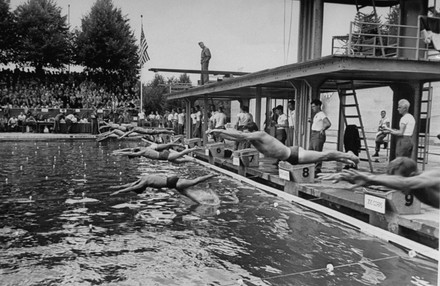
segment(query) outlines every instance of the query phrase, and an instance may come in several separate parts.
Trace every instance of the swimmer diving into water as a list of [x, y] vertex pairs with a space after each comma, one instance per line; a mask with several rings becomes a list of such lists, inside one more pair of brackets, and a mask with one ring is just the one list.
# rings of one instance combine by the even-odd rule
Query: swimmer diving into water
[[110, 196], [118, 195], [129, 192], [134, 192], [138, 194], [144, 192], [147, 187], [158, 188], [174, 188], [181, 194], [200, 204], [219, 204], [220, 200], [218, 196], [212, 190], [204, 189], [190, 189], [190, 187], [208, 180], [213, 177], [218, 176], [215, 174], [209, 174], [193, 179], [184, 179], [177, 176], [149, 175], [144, 175], [135, 182], [119, 186], [114, 186], [109, 188], [124, 188], [110, 194]]

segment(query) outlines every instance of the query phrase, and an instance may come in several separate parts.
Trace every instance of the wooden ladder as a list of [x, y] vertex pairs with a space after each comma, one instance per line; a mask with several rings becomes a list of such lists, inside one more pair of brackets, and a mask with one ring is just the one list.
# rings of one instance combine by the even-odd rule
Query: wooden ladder
[[368, 161], [371, 173], [373, 171], [373, 167], [366, 136], [364, 127], [355, 90], [354, 82], [351, 80], [349, 81], [336, 81], [336, 86], [338, 91], [340, 102], [340, 110], [344, 119], [345, 127], [347, 127], [349, 119], [351, 124], [355, 124], [360, 132], [361, 147], [361, 151], [365, 152], [367, 158], [359, 158], [363, 161]]
[[431, 114], [432, 92], [432, 87], [429, 82], [429, 85], [423, 88], [422, 92], [422, 96], [420, 108], [420, 125], [418, 137], [417, 158], [417, 163], [421, 165], [423, 171], [428, 160], [428, 156], [427, 155], [429, 151], [430, 123]]

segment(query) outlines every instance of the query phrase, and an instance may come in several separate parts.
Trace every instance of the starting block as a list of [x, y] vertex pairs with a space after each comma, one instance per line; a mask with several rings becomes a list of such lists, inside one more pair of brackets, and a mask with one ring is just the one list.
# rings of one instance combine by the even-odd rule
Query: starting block
[[167, 134], [159, 134], [159, 136], [161, 139], [163, 143], [169, 143], [171, 138], [171, 135]]
[[199, 138], [193, 138], [189, 139], [185, 139], [184, 141], [184, 145], [188, 148], [201, 147], [201, 139]]
[[279, 178], [289, 181], [293, 181], [299, 183], [313, 183], [315, 175], [315, 164], [309, 164], [293, 165], [284, 161], [279, 161]]
[[224, 158], [225, 156], [225, 144], [223, 143], [214, 143], [212, 144], [208, 144], [206, 147], [205, 151], [205, 155], [215, 157], [219, 157]]
[[365, 208], [384, 214], [388, 211], [399, 214], [421, 214], [421, 202], [416, 198], [412, 195], [406, 195], [400, 191], [392, 190], [382, 191], [378, 191], [366, 189], [365, 188], [364, 203]]
[[232, 155], [233, 159], [233, 165], [239, 166], [242, 165], [246, 167], [258, 167], [259, 165], [259, 153], [256, 149], [250, 148], [246, 148], [248, 149], [245, 149], [234, 151]]

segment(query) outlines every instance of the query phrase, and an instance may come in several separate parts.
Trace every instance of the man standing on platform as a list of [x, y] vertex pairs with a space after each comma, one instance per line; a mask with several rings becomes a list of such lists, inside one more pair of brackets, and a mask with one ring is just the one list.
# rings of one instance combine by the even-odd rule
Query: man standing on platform
[[411, 158], [411, 156], [413, 149], [412, 137], [415, 126], [415, 120], [413, 116], [409, 113], [409, 109], [410, 105], [409, 101], [405, 99], [401, 99], [398, 103], [398, 111], [402, 116], [399, 122], [399, 129], [393, 129], [388, 127], [384, 128], [385, 132], [386, 132], [394, 136], [397, 136], [396, 151], [395, 153], [396, 157], [406, 157]]
[[209, 77], [208, 68], [211, 55], [209, 48], [206, 47], [203, 42], [199, 42], [198, 44], [202, 50], [201, 53], [201, 85], [207, 84], [209, 81]]
[[[318, 99], [316, 99], [311, 102], [311, 108], [313, 113], [315, 114], [313, 118], [312, 125], [311, 130], [312, 128], [311, 134], [309, 150], [312, 150], [322, 152], [324, 144], [326, 140], [326, 135], [325, 131], [332, 125], [325, 113], [321, 110], [322, 102]], [[317, 162], [315, 169], [315, 175], [321, 173], [322, 162]]]

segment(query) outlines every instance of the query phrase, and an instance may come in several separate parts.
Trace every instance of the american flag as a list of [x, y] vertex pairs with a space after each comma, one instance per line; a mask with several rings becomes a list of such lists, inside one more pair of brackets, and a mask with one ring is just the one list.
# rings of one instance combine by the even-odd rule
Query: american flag
[[143, 27], [141, 27], [141, 31], [140, 46], [140, 52], [139, 54], [141, 67], [144, 63], [150, 60], [150, 58], [147, 51], [148, 47], [148, 45], [144, 34]]

